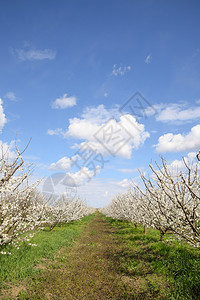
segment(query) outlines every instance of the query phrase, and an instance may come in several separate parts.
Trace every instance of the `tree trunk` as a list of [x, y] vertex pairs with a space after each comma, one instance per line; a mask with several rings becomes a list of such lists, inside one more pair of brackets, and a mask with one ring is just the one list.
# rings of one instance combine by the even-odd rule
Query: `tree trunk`
[[160, 241], [164, 242], [163, 241], [164, 237], [164, 232], [160, 231]]

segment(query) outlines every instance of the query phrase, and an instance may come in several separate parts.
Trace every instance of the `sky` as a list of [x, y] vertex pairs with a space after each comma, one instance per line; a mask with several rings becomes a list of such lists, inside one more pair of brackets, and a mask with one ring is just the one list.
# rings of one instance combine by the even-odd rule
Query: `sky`
[[200, 2], [193, 0], [189, 1], [127, 0], [75, 0], [71, 1], [65, 0], [33, 0], [0, 0], [0, 130], [0, 143], [5, 151], [9, 146], [10, 158], [14, 157], [15, 148], [14, 143], [15, 138], [20, 151], [24, 149], [31, 137], [31, 142], [23, 155], [25, 162], [35, 164], [32, 181], [43, 178], [39, 188], [43, 193], [65, 193], [70, 196], [85, 199], [90, 206], [101, 207], [107, 205], [115, 194], [126, 191], [131, 182], [140, 182], [138, 169], [148, 175], [150, 163], [161, 162], [161, 156], [165, 158], [170, 167], [181, 168], [183, 156], [193, 163], [200, 148]]

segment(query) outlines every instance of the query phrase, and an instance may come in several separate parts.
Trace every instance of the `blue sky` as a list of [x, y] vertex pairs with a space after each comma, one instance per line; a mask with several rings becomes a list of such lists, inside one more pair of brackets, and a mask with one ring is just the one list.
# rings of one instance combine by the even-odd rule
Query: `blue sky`
[[[195, 161], [195, 154], [200, 148], [200, 25], [200, 1], [111, 1], [75, 1], [36, 1], [20, 1], [0, 0], [0, 17], [1, 21], [0, 32], [0, 113], [1, 145], [10, 145], [10, 155], [13, 156], [13, 140], [18, 132], [18, 145], [21, 150], [32, 136], [32, 140], [25, 154], [25, 160], [35, 164], [34, 179], [51, 176], [52, 183], [56, 193], [71, 186], [77, 186], [76, 193], [82, 198], [86, 198], [89, 204], [96, 206], [104, 206], [114, 194], [125, 191], [131, 178], [137, 182], [138, 178], [137, 167], [148, 173], [148, 164], [152, 161], [160, 161], [159, 155], [164, 156], [170, 165], [181, 165], [182, 155]], [[117, 144], [107, 134], [107, 139], [101, 135], [107, 128], [113, 132], [117, 130], [122, 142]], [[93, 148], [93, 158], [84, 161], [78, 152], [83, 146], [89, 152]], [[133, 112], [127, 104], [122, 113], [119, 109], [130, 99], [131, 106], [141, 106]], [[54, 183], [56, 177], [65, 178], [65, 182]], [[130, 98], [138, 92], [137, 97]]]

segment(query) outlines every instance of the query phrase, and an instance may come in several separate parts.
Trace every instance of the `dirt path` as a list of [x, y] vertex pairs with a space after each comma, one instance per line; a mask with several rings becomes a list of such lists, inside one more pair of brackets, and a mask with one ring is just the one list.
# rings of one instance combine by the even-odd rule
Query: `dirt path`
[[117, 244], [113, 236], [115, 229], [101, 217], [98, 213], [87, 226], [75, 244], [70, 250], [62, 249], [55, 261], [46, 268], [41, 266], [42, 270], [41, 274], [32, 278], [28, 285], [26, 293], [26, 299], [102, 299], [139, 299], [128, 295], [132, 294], [130, 290], [132, 288], [122, 280], [120, 273], [116, 272], [117, 262], [109, 258], [114, 257]]

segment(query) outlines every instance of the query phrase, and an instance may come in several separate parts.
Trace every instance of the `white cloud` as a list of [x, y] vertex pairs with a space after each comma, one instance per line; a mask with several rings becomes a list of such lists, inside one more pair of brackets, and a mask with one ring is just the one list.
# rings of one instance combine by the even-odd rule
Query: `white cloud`
[[[84, 126], [88, 124], [89, 125], [95, 123], [93, 124], [101, 125], [106, 122], [114, 116], [116, 119], [120, 117], [122, 115], [119, 113], [119, 109], [117, 107], [112, 109], [108, 110], [105, 109], [104, 105], [100, 105], [96, 107], [86, 107], [81, 116], [82, 118], [82, 125]], [[67, 138], [66, 130], [65, 132], [62, 128], [58, 128], [54, 130], [50, 129], [48, 129], [47, 134], [52, 135], [58, 135], [63, 136]], [[73, 122], [75, 128], [75, 126], [76, 120], [78, 124], [81, 122], [81, 119], [77, 118], [73, 118], [75, 119], [69, 119], [70, 123]], [[73, 131], [74, 129], [74, 128], [72, 129]]]
[[0, 133], [1, 133], [3, 128], [7, 121], [4, 111], [3, 106], [3, 102], [1, 98], [0, 101]]
[[161, 110], [160, 114], [157, 116], [157, 120], [160, 121], [184, 121], [193, 120], [199, 118], [200, 118], [200, 106], [187, 108], [184, 108], [185, 104], [172, 104], [170, 105], [168, 104], [165, 109]]
[[65, 94], [61, 97], [56, 99], [52, 104], [52, 108], [55, 109], [65, 109], [69, 107], [72, 107], [76, 105], [76, 100], [77, 100], [75, 96], [67, 97], [67, 94]]
[[123, 179], [122, 181], [118, 182], [118, 185], [124, 188], [128, 188], [130, 185], [130, 181], [127, 179]]
[[152, 55], [150, 54], [146, 56], [148, 57], [145, 58], [145, 63], [148, 64], [152, 61]]
[[175, 134], [171, 133], [165, 134], [159, 137], [158, 142], [156, 146], [156, 151], [161, 153], [168, 152], [191, 151], [189, 150], [199, 150], [200, 148], [200, 126], [199, 124], [193, 127], [192, 127], [190, 132], [184, 135], [182, 134]]
[[118, 119], [121, 115], [118, 107], [115, 107], [111, 109], [107, 110], [104, 106], [103, 104], [100, 105], [96, 107], [86, 107], [81, 116], [82, 118], [90, 121], [99, 125], [107, 121], [112, 118]]
[[11, 101], [17, 101], [17, 98], [13, 92], [7, 92], [4, 97], [5, 98]]
[[[78, 188], [82, 188], [86, 185], [88, 186], [92, 182], [94, 178], [100, 171], [100, 170], [99, 166], [96, 166], [95, 170], [91, 170], [86, 167], [82, 167], [79, 171], [75, 172], [56, 172], [47, 177], [39, 187], [41, 191], [48, 194], [52, 194], [52, 193], [56, 196], [63, 194], [63, 193], [68, 194], [69, 197], [76, 197], [81, 196], [83, 199], [83, 195], [78, 192], [77, 190]], [[88, 192], [90, 193], [90, 189]]]
[[[103, 157], [111, 155], [123, 157], [129, 159], [131, 158], [132, 149], [133, 149], [132, 145], [127, 143], [128, 144], [123, 145], [120, 149], [116, 151], [116, 150], [111, 143], [106, 145], [107, 148], [104, 147], [104, 144], [102, 140], [102, 142], [89, 141], [87, 144], [89, 148], [93, 149], [93, 151], [102, 155]], [[84, 142], [80, 144], [76, 144], [73, 148], [76, 148], [81, 149], [85, 144], [85, 142]]]
[[73, 161], [71, 160], [73, 159], [66, 157], [64, 157], [62, 158], [55, 163], [52, 163], [49, 168], [49, 170], [62, 170], [64, 171], [70, 169]]
[[139, 124], [133, 116], [129, 115], [120, 116], [120, 120], [111, 119], [107, 122], [101, 124], [97, 124], [94, 120], [78, 119], [79, 118], [70, 119], [70, 124], [66, 133], [64, 137], [71, 137], [75, 138], [82, 139], [89, 141], [89, 146], [91, 147], [103, 155], [110, 155], [108, 154], [116, 155], [127, 158], [130, 158], [132, 153], [132, 149], [138, 149], [150, 135], [146, 132], [143, 124]]
[[50, 129], [47, 130], [47, 134], [50, 135], [64, 135], [64, 133], [62, 129], [60, 128], [58, 128], [54, 130]]
[[[154, 105], [154, 109], [155, 108], [157, 112], [155, 115], [157, 121], [168, 122], [178, 123], [182, 123], [186, 121], [192, 121], [192, 120], [200, 118], [200, 107], [200, 103], [197, 99], [196, 103], [197, 103], [196, 107], [195, 105], [191, 106], [191, 103], [184, 101], [177, 103], [162, 103]], [[145, 114], [148, 116], [154, 115], [153, 114], [151, 107], [145, 109]]]
[[87, 139], [91, 140], [93, 135], [99, 130], [100, 126], [97, 124], [86, 119], [72, 118], [74, 119], [69, 119], [70, 124], [67, 131], [65, 135], [65, 137], [72, 137], [80, 139], [89, 140]]
[[27, 49], [27, 48], [23, 49], [17, 49], [13, 50], [14, 54], [16, 54], [18, 58], [20, 61], [31, 60], [44, 60], [46, 59], [51, 60], [55, 59], [56, 55], [56, 52], [50, 49], [45, 49], [41, 50], [32, 48]]
[[46, 59], [51, 60], [55, 59], [56, 55], [56, 52], [50, 49], [45, 49], [43, 50], [31, 50], [27, 51], [19, 50], [18, 55], [20, 60], [44, 60]]
[[[100, 167], [98, 166], [95, 167], [97, 168], [93, 171], [92, 169], [92, 171], [86, 167], [82, 167], [79, 171], [74, 173], [69, 172], [66, 174], [70, 177], [67, 178], [71, 178], [75, 183], [76, 187], [84, 185], [100, 172]], [[66, 184], [70, 184], [66, 182]]]
[[116, 76], [121, 75], [121, 76], [126, 75], [124, 74], [131, 70], [131, 66], [129, 65], [130, 66], [126, 66], [120, 65], [122, 66], [117, 66], [117, 64], [114, 64], [113, 66], [112, 75]]
[[99, 173], [101, 169], [99, 165], [93, 166], [92, 165], [90, 169], [84, 165], [79, 165], [78, 161], [82, 160], [80, 155], [75, 155], [72, 157], [64, 157], [59, 160], [55, 163], [52, 163], [49, 168], [49, 170], [59, 171], [63, 171], [65, 172], [71, 168], [75, 165], [75, 167], [78, 167], [79, 171], [74, 173], [75, 172], [70, 172], [66, 173], [65, 184], [70, 186], [71, 183], [73, 183], [73, 186], [79, 186], [84, 185], [89, 179], [89, 181]]
[[[75, 118], [69, 119], [69, 124], [68, 128], [65, 132], [60, 129], [52, 130], [48, 130], [48, 134], [52, 135], [55, 134], [64, 136], [66, 139], [71, 137], [82, 140], [88, 141], [88, 146], [92, 148], [103, 155], [116, 155], [127, 158], [131, 158], [132, 150], [134, 149], [138, 149], [145, 141], [150, 135], [145, 129], [144, 125], [137, 122], [135, 118], [129, 114], [119, 117], [117, 122], [117, 120], [113, 118], [110, 118], [112, 114], [110, 113], [114, 110], [109, 111], [105, 109], [103, 105], [101, 105], [96, 108], [87, 108], [82, 115], [82, 118]], [[75, 144], [72, 148], [78, 148], [86, 142], [83, 142], [79, 145]]]

